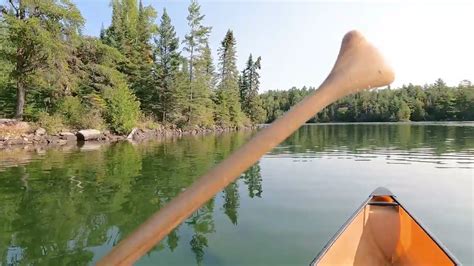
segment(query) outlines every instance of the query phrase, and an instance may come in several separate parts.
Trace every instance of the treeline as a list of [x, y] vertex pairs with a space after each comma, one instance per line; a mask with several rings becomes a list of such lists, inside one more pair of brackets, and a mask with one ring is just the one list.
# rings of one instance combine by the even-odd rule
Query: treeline
[[[434, 84], [421, 86], [409, 84], [398, 89], [377, 89], [363, 92], [346, 97], [326, 107], [308, 122], [377, 122], [400, 121], [474, 121], [474, 87], [467, 81], [456, 87], [448, 87], [443, 80], [439, 79]], [[265, 122], [269, 123], [276, 119], [306, 96], [316, 89], [303, 87], [302, 89], [293, 88], [287, 91], [268, 91], [262, 94], [263, 105], [267, 114]]]
[[205, 16], [201, 13], [199, 4], [194, 0], [189, 3], [187, 20], [188, 31], [183, 40], [179, 40], [166, 9], [161, 10], [159, 23], [155, 23], [159, 14], [153, 7], [144, 5], [136, 0], [111, 0], [112, 17], [110, 26], [102, 29], [99, 38], [81, 35], [84, 19], [76, 6], [70, 0], [55, 0], [41, 1], [16, 0], [5, 2], [0, 8], [0, 116], [37, 121], [51, 131], [57, 131], [63, 127], [76, 128], [109, 128], [119, 133], [126, 133], [139, 124], [148, 127], [155, 127], [158, 123], [168, 126], [209, 128], [216, 125], [222, 127], [241, 127], [264, 121], [265, 114], [258, 96], [259, 83], [260, 57], [254, 60], [250, 54], [245, 70], [237, 70], [236, 40], [232, 31], [228, 30], [219, 47], [218, 67], [214, 66], [208, 39], [212, 28], [203, 24]]

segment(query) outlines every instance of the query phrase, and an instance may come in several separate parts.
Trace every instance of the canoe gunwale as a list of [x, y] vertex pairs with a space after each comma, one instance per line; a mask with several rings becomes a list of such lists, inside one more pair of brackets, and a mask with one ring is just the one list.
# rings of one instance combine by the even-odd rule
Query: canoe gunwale
[[[323, 257], [335, 243], [342, 234], [354, 220], [359, 213], [364, 209], [366, 205], [396, 206], [398, 206], [404, 210], [410, 217], [433, 241], [446, 255], [452, 261], [454, 265], [462, 265], [450, 251], [447, 247], [443, 245], [441, 241], [432, 234], [429, 229], [414, 216], [397, 198], [392, 192], [385, 188], [379, 187], [371, 193], [367, 199], [358, 207], [344, 224], [340, 228], [322, 249], [309, 265], [313, 266], [316, 265], [320, 262]], [[393, 199], [394, 202], [377, 202], [374, 204], [370, 202], [373, 198], [378, 196], [388, 196]]]
[[428, 227], [419, 221], [406, 207], [406, 206], [401, 203], [396, 197], [397, 196], [392, 196], [392, 197], [404, 210], [418, 225], [433, 241], [451, 260], [454, 264], [455, 265], [462, 265], [456, 258], [452, 252], [445, 246], [442, 243], [428, 228]]

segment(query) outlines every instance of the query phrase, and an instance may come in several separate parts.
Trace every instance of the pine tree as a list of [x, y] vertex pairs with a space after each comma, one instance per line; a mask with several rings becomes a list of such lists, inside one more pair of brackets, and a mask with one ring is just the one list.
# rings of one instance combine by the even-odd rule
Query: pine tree
[[151, 94], [150, 91], [153, 86], [152, 70], [153, 62], [153, 51], [150, 43], [152, 36], [157, 32], [157, 27], [154, 22], [157, 15], [156, 11], [150, 6], [144, 6], [141, 0], [137, 4], [137, 0], [114, 0], [111, 2], [112, 8], [112, 22], [109, 28], [101, 31], [101, 38], [105, 43], [118, 49], [127, 59], [121, 67], [121, 71], [126, 74], [130, 88], [131, 88], [143, 104], [142, 107], [145, 111], [150, 111]]
[[187, 20], [189, 28], [189, 32], [183, 41], [184, 47], [184, 51], [188, 53], [189, 82], [188, 95], [189, 98], [187, 110], [188, 124], [193, 125], [209, 126], [211, 122], [212, 110], [210, 104], [210, 98], [209, 87], [206, 87], [208, 76], [204, 70], [205, 65], [208, 58], [205, 58], [205, 49], [208, 48], [208, 38], [211, 28], [203, 26], [202, 22], [205, 16], [200, 14], [200, 7], [196, 0], [191, 0], [188, 10]]
[[136, 43], [131, 51], [130, 60], [134, 67], [130, 74], [129, 81], [130, 79], [130, 86], [142, 103], [142, 109], [146, 111], [150, 111], [151, 93], [150, 93], [153, 87], [153, 78], [152, 74], [153, 60], [153, 49], [150, 42], [152, 37], [157, 31], [157, 27], [154, 22], [158, 13], [150, 6], [144, 7], [142, 1], [140, 0], [139, 4], [137, 21], [136, 26], [136, 30], [137, 34], [136, 39]]
[[208, 78], [206, 79], [208, 83], [207, 86], [211, 92], [212, 95], [215, 90], [216, 85], [215, 68], [213, 61], [211, 50], [207, 41], [206, 43], [203, 52], [200, 58], [201, 59], [203, 71]]
[[265, 111], [262, 106], [263, 104], [258, 94], [259, 86], [260, 82], [259, 80], [260, 76], [258, 72], [261, 68], [261, 57], [258, 57], [256, 61], [253, 61], [252, 55], [251, 53], [247, 61], [246, 68], [242, 72], [242, 74], [239, 79], [240, 79], [239, 85], [240, 91], [240, 100], [244, 113], [251, 119], [252, 123], [260, 123], [264, 121], [265, 117]]
[[121, 50], [122, 46], [122, 42], [124, 38], [123, 17], [123, 8], [121, 0], [112, 0], [110, 4], [112, 8], [112, 18], [111, 25], [101, 34], [101, 38], [104, 43]]
[[137, 31], [139, 12], [137, 4], [137, 0], [123, 0], [122, 5], [123, 6], [122, 11], [123, 27], [125, 37], [125, 41], [126, 49], [133, 49], [133, 47], [136, 43], [137, 37]]
[[178, 74], [181, 61], [181, 57], [178, 51], [179, 47], [179, 41], [174, 28], [171, 23], [171, 20], [166, 11], [164, 8], [158, 32], [158, 37], [155, 41], [155, 48], [154, 55], [155, 57], [154, 70], [156, 82], [156, 86], [152, 100], [156, 103], [152, 107], [156, 115], [162, 119], [160, 121], [172, 123], [179, 119], [180, 113], [182, 106], [182, 100], [180, 96], [180, 91], [176, 85], [176, 79]]
[[157, 31], [157, 26], [153, 23], [157, 16], [157, 12], [155, 11], [153, 7], [149, 6], [144, 7], [142, 1], [140, 0], [139, 5], [138, 14], [138, 18], [136, 26], [137, 38], [137, 44], [135, 48], [137, 52], [139, 60], [143, 64], [151, 63], [153, 60], [153, 56], [152, 47], [150, 43], [151, 38]]
[[213, 110], [214, 108], [212, 100], [212, 89], [214, 85], [214, 67], [212, 61], [211, 52], [208, 44], [206, 43], [201, 54], [195, 60], [194, 75], [195, 75], [194, 79], [189, 83], [193, 89], [193, 99], [188, 102], [189, 106], [187, 110], [189, 110], [187, 116], [189, 125], [196, 125], [205, 127], [209, 127], [213, 125]]
[[246, 117], [242, 112], [239, 97], [238, 71], [236, 65], [236, 51], [235, 47], [236, 43], [232, 30], [228, 30], [219, 50], [219, 82], [216, 94], [216, 102], [215, 119], [218, 124], [225, 127], [231, 126], [240, 127], [245, 123]]

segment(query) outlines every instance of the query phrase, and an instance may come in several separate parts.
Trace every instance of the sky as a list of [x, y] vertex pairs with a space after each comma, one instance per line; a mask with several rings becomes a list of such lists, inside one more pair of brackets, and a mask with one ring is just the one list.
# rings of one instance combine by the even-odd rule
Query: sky
[[[204, 24], [212, 27], [210, 43], [214, 58], [217, 59], [217, 50], [227, 30], [232, 29], [237, 41], [238, 67], [242, 69], [250, 53], [255, 57], [262, 56], [261, 83], [261, 91], [307, 86], [319, 86], [331, 69], [337, 56], [342, 38], [346, 32], [355, 29], [363, 33], [384, 55], [395, 70], [396, 78], [392, 87], [396, 87], [410, 83], [423, 85], [432, 83], [440, 77], [449, 85], [457, 85], [462, 80], [467, 79], [474, 82], [474, 1], [455, 2], [373, 1], [356, 2], [340, 1], [272, 1], [268, 0], [220, 1], [212, 1], [200, 0], [201, 12], [205, 15]], [[102, 25], [109, 26], [111, 16], [110, 0], [74, 0], [86, 20], [83, 32], [88, 35], [98, 36]], [[167, 9], [181, 41], [188, 30], [186, 22], [188, 1], [174, 0], [143, 0], [144, 5], [152, 5], [161, 17], [163, 8]]]

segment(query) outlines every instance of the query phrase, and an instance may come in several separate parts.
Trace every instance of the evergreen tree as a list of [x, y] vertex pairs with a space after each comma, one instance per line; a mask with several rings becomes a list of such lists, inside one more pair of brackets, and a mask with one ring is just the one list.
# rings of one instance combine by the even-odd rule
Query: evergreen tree
[[111, 4], [113, 9], [112, 16], [112, 22], [109, 28], [101, 32], [101, 39], [107, 44], [117, 48], [124, 54], [127, 59], [121, 67], [122, 72], [126, 74], [130, 87], [135, 93], [143, 104], [141, 107], [149, 112], [151, 99], [149, 89], [153, 87], [152, 75], [153, 51], [150, 43], [152, 35], [156, 33], [156, 25], [153, 23], [157, 15], [155, 10], [150, 6], [144, 7], [141, 0], [140, 0], [137, 6], [137, 0], [113, 0]]
[[101, 33], [101, 39], [107, 44], [120, 50], [121, 50], [122, 46], [122, 42], [124, 38], [123, 15], [123, 8], [121, 0], [111, 0], [110, 4], [112, 8], [112, 19], [110, 27], [105, 30]]
[[238, 78], [240, 79], [239, 85], [240, 89], [240, 100], [242, 107], [242, 109], [249, 118], [251, 119], [252, 123], [260, 123], [264, 121], [265, 117], [265, 111], [262, 106], [263, 105], [258, 93], [260, 81], [259, 80], [260, 76], [258, 72], [261, 68], [261, 57], [258, 57], [256, 61], [253, 61], [252, 55], [251, 53], [247, 61], [246, 68], [242, 71], [242, 75]]
[[14, 67], [9, 74], [16, 86], [16, 106], [15, 117], [19, 119], [23, 118], [26, 101], [27, 88], [38, 88], [52, 83], [53, 90], [56, 95], [61, 94], [69, 90], [74, 86], [75, 78], [69, 70], [68, 61], [71, 50], [78, 36], [84, 21], [78, 9], [69, 0], [28, 1], [22, 0], [9, 1], [7, 6], [1, 9], [3, 23], [7, 28], [7, 38], [13, 49], [6, 49], [2, 46], [0, 50]]
[[136, 38], [136, 43], [131, 51], [130, 58], [131, 64], [134, 66], [129, 78], [130, 82], [130, 86], [142, 103], [142, 109], [148, 112], [151, 112], [150, 108], [151, 98], [151, 92], [154, 85], [153, 82], [152, 70], [153, 66], [153, 48], [150, 42], [152, 37], [157, 31], [157, 25], [155, 25], [154, 20], [156, 19], [157, 13], [151, 6], [144, 7], [142, 1], [140, 0], [139, 4], [136, 28], [137, 35]]
[[155, 49], [154, 54], [155, 58], [154, 69], [156, 84], [152, 99], [155, 104], [152, 105], [153, 110], [158, 117], [164, 122], [172, 123], [176, 121], [180, 118], [180, 113], [182, 105], [181, 91], [177, 88], [176, 80], [179, 70], [181, 58], [179, 51], [179, 41], [174, 28], [171, 23], [171, 20], [164, 8], [158, 32], [158, 38], [155, 39]]
[[194, 79], [189, 82], [193, 91], [192, 95], [193, 98], [188, 101], [188, 109], [189, 113], [187, 115], [189, 125], [195, 125], [209, 127], [213, 125], [213, 110], [214, 108], [212, 100], [212, 89], [214, 86], [214, 68], [212, 60], [210, 48], [206, 40], [206, 43], [202, 50], [202, 52], [194, 61]]
[[133, 49], [133, 47], [136, 43], [138, 31], [138, 24], [139, 12], [137, 4], [137, 0], [123, 0], [122, 5], [123, 6], [122, 11], [123, 31], [124, 29], [125, 43], [126, 49], [129, 50], [125, 53], [130, 53], [129, 49]]
[[225, 127], [231, 126], [240, 127], [245, 123], [246, 118], [244, 114], [242, 113], [239, 98], [238, 71], [236, 65], [236, 51], [235, 47], [236, 43], [232, 30], [228, 30], [219, 50], [219, 82], [216, 94], [216, 102], [215, 119], [218, 124]]
[[[208, 48], [208, 38], [211, 28], [201, 25], [205, 16], [200, 14], [200, 7], [196, 0], [191, 0], [188, 10], [187, 22], [189, 27], [189, 32], [183, 41], [184, 46], [183, 50], [188, 53], [188, 75], [189, 79], [187, 92], [189, 101], [187, 101], [186, 114], [189, 125], [210, 126], [212, 123], [212, 105], [210, 97], [210, 93], [208, 84], [211, 77], [206, 73], [205, 68], [210, 56], [210, 50], [206, 51]], [[207, 51], [209, 55], [205, 54]]]
[[202, 70], [205, 74], [207, 76], [206, 80], [208, 84], [207, 85], [207, 86], [211, 92], [211, 96], [215, 89], [216, 85], [215, 68], [213, 61], [211, 50], [207, 41], [203, 50], [202, 56], [200, 57], [201, 61], [200, 62], [202, 66]]
[[137, 39], [137, 43], [135, 49], [137, 52], [137, 56], [140, 61], [136, 63], [140, 62], [143, 64], [151, 63], [153, 60], [153, 56], [152, 47], [150, 41], [152, 37], [157, 31], [157, 27], [154, 22], [157, 16], [157, 12], [155, 11], [153, 7], [149, 6], [144, 7], [142, 1], [140, 0], [139, 4], [137, 24], [136, 25]]

